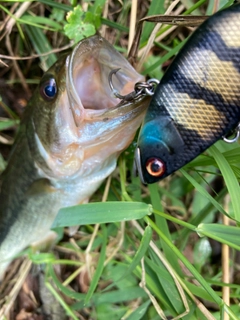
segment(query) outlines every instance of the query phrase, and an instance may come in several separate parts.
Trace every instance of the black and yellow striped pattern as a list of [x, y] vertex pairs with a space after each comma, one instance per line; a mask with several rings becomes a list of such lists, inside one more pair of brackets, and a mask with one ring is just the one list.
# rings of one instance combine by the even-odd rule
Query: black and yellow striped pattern
[[[166, 171], [161, 177], [162, 179], [190, 161], [231, 130], [236, 127], [240, 120], [240, 5], [238, 4], [217, 13], [208, 19], [196, 30], [169, 68], [158, 86], [150, 104], [140, 135], [138, 144], [141, 154], [141, 165], [145, 182], [151, 183], [157, 181], [160, 177], [152, 177], [146, 170], [146, 163], [150, 157], [158, 157], [165, 163]], [[168, 118], [171, 123], [168, 127], [174, 127], [169, 136], [161, 132], [167, 127], [162, 127], [163, 119]], [[181, 142], [174, 146], [174, 131], [181, 136]], [[150, 126], [159, 126], [157, 132], [152, 130]], [[155, 133], [154, 140], [150, 138], [151, 132]]]

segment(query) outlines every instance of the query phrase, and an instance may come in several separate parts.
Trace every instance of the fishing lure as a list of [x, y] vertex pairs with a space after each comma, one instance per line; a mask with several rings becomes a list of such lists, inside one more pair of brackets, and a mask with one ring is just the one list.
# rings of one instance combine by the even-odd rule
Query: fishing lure
[[158, 85], [152, 98], [143, 123], [138, 140], [135, 158], [135, 164], [140, 177], [143, 183], [153, 183], [166, 177], [189, 162], [221, 138], [226, 136], [235, 128], [238, 136], [228, 142], [234, 141], [239, 137], [240, 107], [240, 4], [236, 4], [215, 14], [209, 18], [194, 32], [168, 69]]

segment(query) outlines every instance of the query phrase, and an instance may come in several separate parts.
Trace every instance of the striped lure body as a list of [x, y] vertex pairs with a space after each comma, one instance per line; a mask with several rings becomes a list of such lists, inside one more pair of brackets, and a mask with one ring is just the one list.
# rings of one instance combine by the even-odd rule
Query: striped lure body
[[217, 13], [205, 21], [193, 34], [170, 66], [157, 87], [150, 104], [139, 136], [136, 163], [143, 182], [148, 183], [153, 183], [169, 175], [189, 162], [223, 136], [229, 133], [232, 129], [236, 128], [240, 120], [240, 5], [238, 4]]

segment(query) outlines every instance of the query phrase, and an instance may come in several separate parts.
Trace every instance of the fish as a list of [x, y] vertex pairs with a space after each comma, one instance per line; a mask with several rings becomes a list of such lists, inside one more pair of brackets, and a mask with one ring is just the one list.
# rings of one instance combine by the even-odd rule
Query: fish
[[46, 237], [60, 208], [76, 205], [87, 201], [104, 180], [108, 176], [114, 171], [119, 154], [128, 147], [143, 119], [145, 113], [147, 98], [142, 96], [132, 102], [122, 101], [114, 96], [108, 84], [108, 76], [112, 69], [120, 66], [120, 70], [114, 80], [114, 85], [121, 94], [127, 94], [133, 90], [136, 82], [141, 82], [143, 78], [114, 47], [98, 34], [83, 40], [73, 49], [72, 53], [64, 55], [43, 75], [37, 88], [27, 106], [20, 124], [19, 130], [6, 168], [1, 177], [0, 208], [0, 275], [2, 275], [13, 258], [22, 250], [32, 244], [40, 241]]
[[211, 16], [197, 28], [177, 55], [165, 73], [157, 87], [151, 100], [139, 134], [135, 156], [135, 167], [143, 183], [148, 184], [154, 183], [168, 176], [188, 163], [220, 139], [227, 136], [236, 129], [239, 136], [240, 108], [240, 4], [236, 4]]

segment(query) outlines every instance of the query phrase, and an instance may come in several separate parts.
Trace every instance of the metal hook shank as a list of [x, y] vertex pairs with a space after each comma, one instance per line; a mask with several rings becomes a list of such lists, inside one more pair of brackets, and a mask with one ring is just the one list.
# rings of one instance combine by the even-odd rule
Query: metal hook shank
[[233, 143], [237, 141], [239, 139], [240, 135], [240, 123], [239, 123], [235, 130], [235, 134], [233, 138], [229, 139], [225, 136], [224, 136], [221, 138], [225, 141], [223, 142], [229, 143]]
[[122, 100], [129, 101], [131, 101], [135, 99], [136, 97], [136, 92], [134, 91], [124, 96], [124, 95], [119, 94], [119, 92], [114, 88], [112, 78], [113, 74], [115, 74], [122, 68], [118, 68], [111, 70], [109, 74], [108, 79], [109, 85], [112, 91], [115, 96], [116, 97]]
[[115, 96], [116, 97], [122, 100], [130, 102], [140, 97], [141, 96], [147, 96], [145, 95], [151, 96], [153, 95], [156, 87], [159, 83], [159, 80], [155, 79], [150, 79], [146, 82], [138, 82], [135, 84], [134, 91], [126, 95], [122, 95], [114, 88], [112, 79], [113, 75], [117, 73], [121, 68], [117, 68], [112, 70], [111, 70], [108, 76], [108, 80], [110, 88]]

